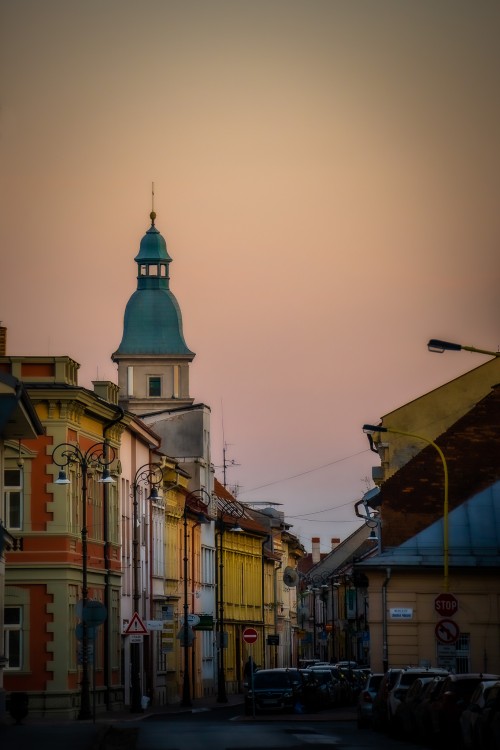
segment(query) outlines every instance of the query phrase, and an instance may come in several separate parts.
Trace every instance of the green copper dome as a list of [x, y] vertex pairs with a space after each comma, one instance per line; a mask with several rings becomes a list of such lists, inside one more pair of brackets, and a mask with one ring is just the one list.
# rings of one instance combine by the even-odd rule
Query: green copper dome
[[172, 260], [168, 253], [165, 240], [153, 224], [156, 216], [152, 211], [151, 216], [152, 224], [141, 241], [139, 252], [135, 259], [138, 266], [137, 289], [130, 298], [125, 309], [123, 336], [116, 355], [171, 355], [194, 356], [187, 346], [183, 336], [182, 317], [178, 302], [169, 288], [169, 265]]
[[154, 224], [154, 219], [152, 219], [152, 224], [140, 242], [140, 247], [139, 252], [135, 259], [136, 262], [160, 260], [171, 262], [172, 258], [169, 256], [165, 240]]

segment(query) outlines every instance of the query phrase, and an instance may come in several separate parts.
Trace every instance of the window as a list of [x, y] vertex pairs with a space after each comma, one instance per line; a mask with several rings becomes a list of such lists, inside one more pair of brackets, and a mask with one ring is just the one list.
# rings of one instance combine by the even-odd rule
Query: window
[[22, 471], [17, 467], [16, 469], [6, 469], [4, 472], [4, 491], [5, 517], [6, 527], [9, 529], [22, 529], [23, 515]]
[[204, 585], [215, 585], [215, 549], [203, 546], [201, 548], [201, 569], [203, 578], [202, 583]]
[[180, 372], [179, 365], [173, 365], [173, 397], [178, 399], [179, 395]]
[[6, 670], [20, 670], [22, 666], [22, 612], [21, 607], [6, 607], [4, 611], [4, 654], [7, 660]]
[[470, 633], [461, 633], [456, 644], [456, 674], [463, 674], [470, 671]]
[[161, 396], [161, 377], [157, 376], [151, 376], [148, 380], [148, 395], [151, 397], [157, 397]]

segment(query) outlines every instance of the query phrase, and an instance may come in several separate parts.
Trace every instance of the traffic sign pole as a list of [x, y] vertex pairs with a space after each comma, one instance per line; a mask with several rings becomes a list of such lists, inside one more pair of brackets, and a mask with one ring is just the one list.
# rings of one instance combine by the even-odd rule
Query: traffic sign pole
[[[248, 626], [243, 629], [242, 637], [245, 643], [251, 646], [256, 643], [258, 636], [258, 632], [254, 627]], [[250, 664], [250, 682], [252, 698], [252, 710], [253, 718], [255, 718], [256, 712], [255, 702], [254, 679], [254, 673], [255, 669], [254, 664], [254, 660], [252, 655], [249, 656]]]

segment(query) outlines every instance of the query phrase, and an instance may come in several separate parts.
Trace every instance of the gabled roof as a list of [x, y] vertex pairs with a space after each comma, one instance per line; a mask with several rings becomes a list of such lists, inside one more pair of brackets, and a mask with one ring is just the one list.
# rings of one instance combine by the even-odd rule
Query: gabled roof
[[[214, 477], [214, 495], [216, 496], [218, 517], [223, 521], [224, 525], [232, 525], [237, 522], [245, 531], [254, 533], [260, 536], [268, 538], [269, 534], [267, 529], [253, 517], [250, 510], [245, 504], [241, 503]], [[233, 505], [234, 513], [230, 512]]]
[[[451, 512], [448, 517], [449, 565], [456, 567], [500, 567], [500, 480], [478, 493]], [[420, 566], [439, 567], [443, 566], [443, 520], [442, 518], [397, 547], [385, 549], [383, 553], [363, 562], [363, 567], [398, 566]]]
[[[355, 557], [357, 558], [369, 549], [373, 549], [373, 543], [367, 542], [369, 530], [364, 523], [350, 535], [344, 540], [333, 550], [325, 555], [320, 561], [313, 565], [307, 565], [307, 557], [300, 561], [298, 567], [301, 573], [309, 575], [315, 575], [328, 576], [343, 566], [353, 561]], [[303, 565], [305, 559], [306, 563]]]
[[8, 373], [0, 373], [0, 435], [3, 439], [16, 438], [33, 438], [45, 434], [45, 430], [37, 414], [23, 383]]

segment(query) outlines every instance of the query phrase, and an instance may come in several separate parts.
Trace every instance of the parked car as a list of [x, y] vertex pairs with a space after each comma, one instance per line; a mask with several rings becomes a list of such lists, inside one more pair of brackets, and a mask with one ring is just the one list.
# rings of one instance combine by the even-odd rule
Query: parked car
[[479, 714], [474, 729], [474, 735], [473, 739], [477, 747], [483, 750], [497, 750], [500, 746], [500, 681], [496, 681], [494, 685], [489, 688], [487, 692], [485, 706]]
[[395, 720], [397, 731], [407, 738], [415, 738], [417, 730], [416, 723], [416, 713], [422, 701], [425, 697], [427, 684], [433, 683], [434, 677], [417, 678], [407, 692], [405, 700], [400, 702], [396, 710]]
[[384, 730], [387, 726], [387, 701], [389, 693], [403, 669], [397, 668], [390, 668], [385, 672], [376, 695], [373, 700], [372, 713], [372, 726], [378, 730]]
[[336, 683], [335, 692], [335, 701], [336, 705], [348, 705], [350, 698], [351, 690], [343, 671], [338, 669], [335, 665], [325, 664], [327, 665], [313, 665], [308, 669], [314, 671], [327, 669], [331, 674]]
[[[500, 682], [496, 680], [480, 680], [471, 694], [468, 704], [463, 710], [459, 719], [460, 735], [460, 740], [464, 748], [468, 749], [476, 747], [476, 737], [479, 733], [476, 726], [484, 710], [490, 699], [490, 692], [495, 688], [497, 693]], [[486, 726], [483, 726], [483, 730], [482, 735], [486, 734]]]
[[358, 668], [354, 669], [341, 669], [340, 671], [344, 673], [349, 686], [349, 703], [353, 705], [357, 703], [358, 696], [364, 687], [368, 676], [366, 672]]
[[461, 740], [460, 715], [471, 701], [472, 694], [477, 686], [485, 679], [499, 679], [498, 675], [482, 675], [478, 673], [466, 673], [464, 674], [451, 674], [444, 681], [442, 688], [430, 707], [431, 721], [431, 736], [428, 741], [434, 746], [439, 746], [444, 737], [448, 744], [452, 743], [456, 747]]
[[374, 673], [369, 675], [363, 688], [358, 695], [357, 706], [357, 724], [359, 728], [371, 725], [373, 704], [373, 701], [376, 695], [384, 675], [383, 673]]
[[323, 708], [332, 707], [339, 703], [339, 695], [338, 682], [333, 676], [331, 670], [327, 668], [321, 669], [316, 667], [312, 669], [303, 670], [304, 684], [304, 705], [309, 708]]
[[401, 671], [389, 692], [387, 698], [387, 719], [389, 730], [397, 730], [396, 715], [397, 709], [400, 703], [405, 700], [406, 694], [409, 689], [416, 679], [428, 677], [441, 676], [439, 675], [448, 676], [447, 670], [436, 668], [430, 668], [426, 669], [420, 668], [406, 668]]
[[294, 711], [297, 706], [303, 704], [303, 692], [304, 682], [301, 672], [296, 669], [278, 668], [274, 669], [261, 669], [254, 672], [252, 683], [247, 685], [245, 696], [245, 712], [248, 716], [253, 713], [254, 707], [256, 712]]
[[424, 687], [422, 696], [418, 704], [413, 707], [413, 718], [415, 725], [415, 739], [424, 742], [431, 736], [431, 718], [430, 709], [434, 700], [439, 693], [445, 680], [445, 676], [438, 676], [431, 679], [431, 681]]

